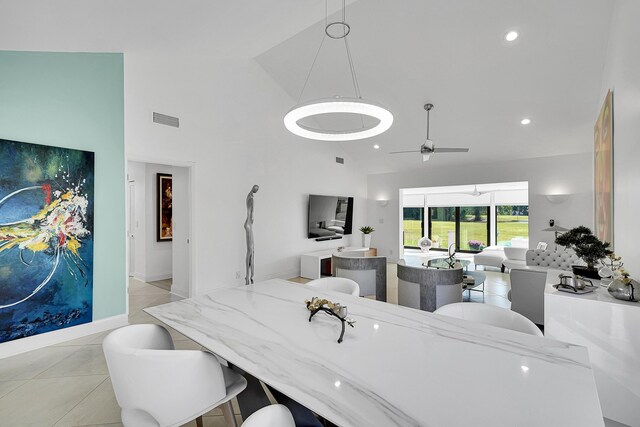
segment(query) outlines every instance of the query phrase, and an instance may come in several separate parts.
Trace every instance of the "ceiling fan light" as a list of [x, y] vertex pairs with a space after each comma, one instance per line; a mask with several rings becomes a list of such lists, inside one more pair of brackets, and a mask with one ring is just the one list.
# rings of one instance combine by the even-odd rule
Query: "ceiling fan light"
[[[285, 127], [293, 134], [309, 139], [329, 141], [350, 141], [373, 137], [382, 133], [389, 129], [393, 122], [393, 114], [380, 104], [358, 98], [343, 98], [334, 98], [320, 99], [297, 105], [288, 112], [284, 118]], [[299, 121], [305, 118], [313, 116], [333, 113], [349, 113], [369, 116], [379, 121], [375, 125], [354, 129], [341, 131], [316, 129], [300, 124]]]

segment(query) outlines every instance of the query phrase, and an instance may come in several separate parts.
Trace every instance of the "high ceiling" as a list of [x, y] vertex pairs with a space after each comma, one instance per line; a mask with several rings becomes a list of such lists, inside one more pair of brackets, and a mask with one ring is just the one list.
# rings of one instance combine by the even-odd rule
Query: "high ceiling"
[[[342, 143], [343, 147], [371, 173], [427, 167], [431, 164], [460, 164], [585, 152], [592, 150], [593, 125], [601, 100], [601, 81], [613, 3], [605, 0], [471, 0], [445, 1], [405, 0], [401, 1], [359, 0], [347, 8], [347, 20], [352, 29], [349, 40], [363, 97], [380, 102], [391, 110], [395, 118], [392, 128], [380, 136], [360, 141]], [[323, 20], [257, 57], [257, 62], [297, 101], [323, 34]], [[302, 99], [354, 94], [343, 44], [326, 39]], [[419, 154], [388, 155], [389, 151], [418, 149], [426, 136], [424, 103], [436, 104], [431, 116], [431, 138], [437, 146], [470, 147], [469, 154], [437, 154], [424, 164]], [[505, 32], [515, 28], [521, 35], [511, 46], [504, 39]], [[519, 123], [525, 116], [533, 122], [526, 127]], [[381, 145], [379, 151], [372, 148], [374, 144]]]
[[[471, 163], [591, 151], [593, 123], [601, 101], [601, 80], [613, 4], [610, 0], [404, 0], [400, 1], [360, 0], [347, 2], [347, 20], [353, 29], [349, 40], [363, 97], [385, 104], [395, 116], [394, 125], [387, 133], [367, 140], [340, 144], [369, 173], [428, 167], [431, 163], [459, 167]], [[324, 0], [220, 1], [176, 0], [0, 0], [0, 50], [117, 51], [129, 54], [151, 51], [190, 50], [255, 59], [292, 98], [292, 106], [296, 102], [324, 30]], [[325, 44], [302, 99], [354, 94], [343, 45], [330, 39]], [[424, 164], [419, 154], [389, 155], [389, 151], [418, 149], [425, 137], [425, 116], [422, 107], [426, 100], [436, 105], [431, 117], [431, 137], [437, 146], [466, 146], [472, 150], [467, 154], [437, 154]], [[509, 46], [502, 36], [513, 28], [521, 33], [516, 42]], [[329, 0], [330, 13], [340, 9], [340, 0]], [[532, 118], [529, 126], [519, 125], [523, 116]], [[300, 144], [322, 144], [302, 139]]]

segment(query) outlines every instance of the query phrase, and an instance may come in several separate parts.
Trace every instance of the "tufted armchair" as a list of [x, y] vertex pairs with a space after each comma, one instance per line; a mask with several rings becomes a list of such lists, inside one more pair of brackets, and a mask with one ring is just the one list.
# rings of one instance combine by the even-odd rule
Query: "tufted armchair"
[[568, 250], [559, 252], [540, 250], [527, 250], [526, 255], [526, 267], [512, 268], [510, 273], [511, 290], [508, 297], [511, 301], [511, 310], [519, 313], [528, 318], [535, 323], [540, 325], [544, 324], [544, 291], [548, 269], [571, 270], [571, 266], [582, 262], [573, 251]]

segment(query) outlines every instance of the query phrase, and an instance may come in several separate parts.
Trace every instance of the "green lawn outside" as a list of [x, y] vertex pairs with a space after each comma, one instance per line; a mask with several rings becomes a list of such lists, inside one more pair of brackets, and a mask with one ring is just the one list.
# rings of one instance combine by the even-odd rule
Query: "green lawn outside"
[[511, 241], [512, 238], [524, 238], [528, 237], [528, 216], [520, 215], [522, 216], [514, 215], [497, 215], [497, 232], [498, 230], [497, 241], [498, 245], [504, 245]]
[[[528, 237], [528, 216], [498, 215], [498, 244], [505, 244], [515, 237]], [[463, 222], [461, 225], [461, 250], [471, 250], [467, 242], [471, 240], [477, 240], [488, 246], [487, 237], [486, 223], [482, 222]], [[434, 241], [434, 247], [447, 248], [449, 244], [448, 239], [448, 231], [455, 231], [455, 222], [451, 221], [434, 221], [432, 224], [432, 237]], [[418, 240], [422, 237], [421, 228], [421, 222], [418, 220], [404, 220], [404, 246], [417, 246]]]

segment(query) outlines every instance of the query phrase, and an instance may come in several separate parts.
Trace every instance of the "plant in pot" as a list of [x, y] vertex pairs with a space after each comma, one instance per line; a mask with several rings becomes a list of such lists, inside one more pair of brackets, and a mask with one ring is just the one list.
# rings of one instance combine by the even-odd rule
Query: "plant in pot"
[[484, 247], [484, 243], [478, 240], [471, 240], [467, 242], [471, 250], [478, 251], [482, 250]]
[[362, 244], [364, 248], [369, 248], [370, 246], [371, 238], [371, 234], [375, 231], [373, 227], [368, 226], [364, 226], [359, 229], [359, 231], [363, 233], [362, 236]]
[[600, 279], [596, 265], [604, 258], [612, 253], [607, 242], [603, 242], [593, 235], [590, 229], [584, 226], [579, 226], [564, 233], [556, 238], [555, 243], [574, 250], [577, 256], [585, 262], [588, 266], [572, 266], [573, 273], [577, 275], [594, 279]]

